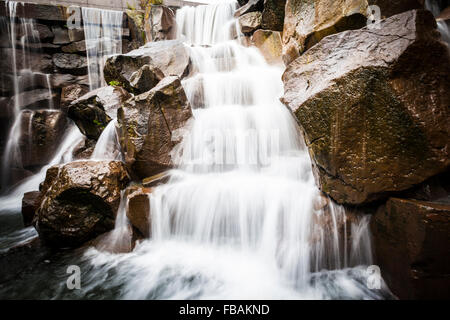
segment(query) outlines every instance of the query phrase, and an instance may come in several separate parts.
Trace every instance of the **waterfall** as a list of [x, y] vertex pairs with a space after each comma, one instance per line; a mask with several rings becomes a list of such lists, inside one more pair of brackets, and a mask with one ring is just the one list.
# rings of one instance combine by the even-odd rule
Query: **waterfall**
[[[437, 20], [437, 28], [441, 35], [442, 41], [446, 42], [449, 46], [450, 44], [450, 31], [449, 26], [447, 22], [443, 20]], [[427, 10], [431, 11], [434, 16], [434, 17], [438, 17], [442, 11], [443, 8], [441, 8], [442, 4], [437, 1], [426, 0], [424, 5]]]
[[102, 9], [83, 7], [82, 12], [87, 53], [88, 69], [89, 76], [90, 90], [93, 90], [105, 85], [103, 74], [104, 63], [107, 57], [113, 55], [122, 53], [122, 35], [123, 11], [115, 11]]
[[122, 157], [120, 145], [116, 129], [117, 119], [112, 119], [114, 120], [110, 121], [103, 131], [99, 138], [97, 142], [94, 150], [91, 156], [91, 160], [116, 160], [123, 161]]
[[[184, 8], [177, 11], [178, 37], [186, 42], [191, 54], [192, 73], [182, 82], [193, 109], [194, 123], [183, 134], [183, 141], [171, 152], [176, 168], [170, 171], [169, 182], [154, 188], [149, 195], [151, 237], [138, 245], [132, 253], [116, 255], [93, 248], [84, 253], [94, 267], [92, 274], [101, 275], [115, 273], [121, 276], [107, 278], [111, 287], [120, 286], [120, 297], [134, 299], [262, 299], [335, 298], [374, 299], [382, 297], [379, 291], [370, 291], [366, 285], [366, 265], [373, 263], [367, 217], [350, 219], [344, 209], [320, 195], [313, 178], [310, 159], [296, 123], [289, 110], [278, 101], [283, 92], [280, 67], [269, 66], [256, 48], [248, 48], [241, 46], [233, 31], [237, 21], [232, 17], [237, 3], [231, 2]], [[89, 283], [89, 288], [95, 288], [95, 283]]]

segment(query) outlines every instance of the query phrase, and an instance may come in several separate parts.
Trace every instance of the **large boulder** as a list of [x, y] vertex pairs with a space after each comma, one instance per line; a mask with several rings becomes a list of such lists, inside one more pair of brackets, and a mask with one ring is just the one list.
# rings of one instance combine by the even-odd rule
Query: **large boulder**
[[86, 57], [81, 55], [66, 53], [57, 53], [52, 56], [53, 62], [60, 72], [64, 73], [68, 73], [76, 75], [82, 75], [87, 74], [88, 66]]
[[132, 51], [126, 54], [118, 55], [108, 58], [104, 68], [104, 75], [105, 79], [109, 84], [111, 81], [118, 82], [126, 88], [132, 75], [145, 65], [150, 65], [162, 71], [165, 76], [175, 75], [179, 77], [183, 77], [188, 74], [190, 60], [188, 50], [183, 43], [177, 40], [171, 40], [162, 42], [150, 42], [138, 49]]
[[252, 33], [256, 30], [260, 28], [261, 28], [261, 13], [259, 12], [251, 12], [243, 15], [238, 18], [239, 23], [241, 31], [244, 33]]
[[42, 186], [43, 195], [42, 202], [38, 210], [35, 225], [41, 239], [47, 246], [64, 247], [77, 246], [113, 228], [121, 197], [121, 190], [125, 188], [129, 180], [129, 176], [123, 163], [118, 161], [78, 161], [63, 165], [51, 167], [47, 172], [46, 178]]
[[23, 111], [21, 118], [21, 135], [19, 141], [19, 146], [21, 154], [21, 161], [24, 168], [34, 171], [49, 162], [58, 148], [67, 126], [67, 117], [61, 110], [38, 110], [36, 111]]
[[322, 190], [340, 203], [358, 204], [378, 199], [390, 193], [408, 189], [430, 177], [446, 170], [450, 162], [449, 149], [450, 62], [447, 45], [439, 41], [439, 34], [436, 30], [436, 22], [430, 12], [422, 10], [413, 10], [381, 21], [379, 29], [364, 29], [345, 32], [327, 37], [289, 65], [283, 76], [285, 91], [283, 101], [293, 111], [301, 126], [314, 164], [316, 177]]
[[111, 120], [117, 118], [117, 110], [123, 102], [130, 98], [131, 96], [127, 91], [120, 87], [107, 86], [105, 87], [99, 88], [88, 93], [71, 103], [68, 109], [68, 115], [75, 123], [83, 134], [90, 139], [97, 140], [105, 127]]
[[192, 115], [190, 106], [178, 76], [165, 77], [161, 82], [151, 90], [147, 92], [133, 97], [125, 103], [118, 111], [118, 118], [120, 142], [125, 156], [126, 163], [138, 177], [143, 178], [159, 173], [172, 166], [172, 162], [170, 154], [171, 150], [177, 143], [174, 138], [175, 131], [183, 127]]
[[84, 85], [76, 84], [70, 84], [68, 85], [63, 87], [61, 91], [61, 95], [60, 106], [62, 109], [66, 109], [72, 102], [80, 98], [89, 92], [89, 87]]
[[401, 299], [444, 299], [449, 297], [450, 280], [448, 276], [450, 268], [450, 202], [429, 202], [410, 199], [390, 198], [385, 205], [380, 208], [371, 221], [371, 230], [373, 235], [376, 254], [376, 263], [380, 268], [384, 279], [393, 293]]
[[134, 188], [134, 190], [130, 190], [128, 197], [127, 195], [128, 205], [126, 211], [127, 218], [128, 218], [132, 226], [140, 232], [143, 237], [148, 238], [150, 237], [150, 208], [149, 195], [153, 189], [147, 188]]
[[262, 12], [262, 20], [261, 24], [263, 29], [271, 30], [276, 31], [283, 31], [284, 21], [285, 12], [286, 0], [264, 0], [264, 8]]
[[264, 57], [268, 63], [282, 63], [281, 57], [282, 51], [282, 42], [281, 33], [277, 31], [265, 30], [260, 29], [255, 31], [252, 37], [252, 40], [254, 44], [261, 52]]
[[170, 40], [175, 39], [176, 33], [176, 26], [175, 15], [173, 11], [169, 7], [162, 5], [151, 5], [146, 8], [145, 17], [146, 17], [144, 26], [146, 37], [147, 42], [153, 41]]
[[366, 20], [367, 0], [362, 0], [287, 0], [285, 12], [283, 35], [283, 59], [286, 65], [295, 59], [302, 53], [317, 43], [326, 36], [346, 30], [361, 28], [366, 25]]

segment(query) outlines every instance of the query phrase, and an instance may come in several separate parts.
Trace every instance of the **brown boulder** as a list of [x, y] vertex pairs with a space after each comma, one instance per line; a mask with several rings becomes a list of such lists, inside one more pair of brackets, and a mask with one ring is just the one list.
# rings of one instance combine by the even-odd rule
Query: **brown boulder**
[[174, 12], [169, 7], [162, 5], [151, 5], [146, 8], [145, 17], [146, 17], [144, 26], [146, 35], [147, 42], [153, 41], [170, 40], [175, 39], [176, 24]]
[[173, 76], [164, 78], [151, 90], [147, 92], [133, 97], [124, 104], [118, 111], [119, 136], [126, 163], [138, 177], [143, 178], [159, 173], [171, 167], [172, 163], [170, 153], [172, 149], [177, 143], [174, 139], [173, 135], [177, 129], [181, 129], [192, 116], [191, 109], [180, 81], [178, 77]]
[[253, 12], [259, 11], [260, 12], [263, 10], [264, 6], [264, 0], [248, 0], [246, 4], [242, 5], [238, 10], [237, 9], [234, 15], [236, 17], [238, 17], [248, 13]]
[[38, 210], [35, 226], [39, 233], [41, 239], [46, 245], [58, 247], [66, 247], [77, 246], [113, 228], [121, 197], [121, 190], [125, 188], [129, 180], [129, 176], [123, 163], [118, 161], [78, 161], [59, 166], [55, 166], [48, 169], [46, 178], [41, 188], [43, 193], [42, 203]]
[[381, 21], [379, 29], [364, 29], [345, 32], [327, 37], [292, 63], [283, 76], [285, 87], [284, 103], [294, 112], [304, 132], [315, 169], [316, 178], [322, 190], [340, 203], [357, 204], [368, 202], [381, 198], [392, 192], [405, 190], [445, 170], [450, 163], [449, 148], [450, 61], [446, 45], [440, 42], [434, 18], [429, 11], [413, 10]]
[[252, 37], [252, 40], [254, 44], [261, 52], [264, 57], [268, 63], [281, 63], [282, 45], [281, 33], [276, 31], [266, 30], [260, 30], [255, 31]]
[[41, 192], [39, 191], [32, 191], [24, 194], [22, 201], [22, 212], [23, 222], [25, 227], [31, 226], [36, 212], [41, 202]]
[[261, 13], [259, 12], [251, 12], [243, 15], [238, 18], [239, 23], [241, 31], [244, 33], [251, 33], [260, 28], [261, 28]]
[[285, 12], [286, 0], [264, 0], [264, 8], [262, 12], [262, 18], [261, 25], [263, 29], [271, 30], [276, 31], [283, 31], [284, 21]]
[[76, 84], [70, 84], [68, 85], [63, 87], [61, 93], [60, 108], [65, 109], [74, 101], [78, 99], [83, 96], [89, 92], [89, 87], [84, 85]]
[[153, 189], [147, 188], [137, 188], [136, 190], [132, 190], [128, 196], [128, 204], [126, 214], [132, 226], [136, 228], [145, 238], [150, 238], [150, 210], [149, 195]]
[[372, 220], [371, 226], [376, 252], [376, 264], [380, 266], [383, 278], [393, 292], [401, 299], [445, 299], [449, 297], [450, 279], [448, 275], [450, 271], [450, 203], [420, 201], [409, 199], [390, 198], [385, 205], [380, 208]]

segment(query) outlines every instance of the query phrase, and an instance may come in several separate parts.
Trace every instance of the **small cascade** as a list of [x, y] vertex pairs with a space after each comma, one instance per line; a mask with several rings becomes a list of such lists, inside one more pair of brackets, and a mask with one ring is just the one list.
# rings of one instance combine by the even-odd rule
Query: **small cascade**
[[110, 121], [103, 131], [99, 138], [97, 142], [94, 150], [91, 156], [91, 160], [116, 160], [123, 161], [122, 156], [121, 149], [116, 129], [117, 121], [118, 120], [114, 119]]
[[83, 7], [82, 12], [87, 50], [88, 69], [89, 75], [90, 91], [105, 85], [103, 74], [103, 70], [105, 61], [108, 56], [114, 55], [122, 53], [122, 35], [123, 11], [116, 11], [93, 8]]
[[[446, 42], [450, 47], [450, 29], [449, 25], [446, 21], [440, 20], [438, 18], [437, 23], [438, 31], [440, 32], [442, 40], [442, 41]], [[425, 8], [430, 11], [431, 11], [433, 15], [437, 18], [440, 14], [444, 8], [441, 8], [439, 3], [436, 1], [430, 0], [426, 0], [425, 3]]]

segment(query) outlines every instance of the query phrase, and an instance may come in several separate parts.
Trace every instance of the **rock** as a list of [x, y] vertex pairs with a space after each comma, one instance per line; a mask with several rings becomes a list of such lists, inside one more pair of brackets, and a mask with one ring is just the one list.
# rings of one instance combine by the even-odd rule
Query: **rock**
[[72, 155], [74, 160], [77, 160], [90, 159], [95, 148], [96, 142], [96, 140], [88, 139], [86, 136], [85, 139], [76, 146], [73, 151]]
[[151, 177], [144, 178], [142, 181], [142, 185], [147, 188], [154, 187], [155, 187], [159, 185], [167, 183], [170, 177], [169, 173], [167, 172], [164, 172], [160, 173]]
[[37, 89], [33, 90], [22, 92], [10, 98], [9, 104], [11, 107], [17, 106], [20, 110], [27, 109], [49, 108], [54, 108], [58, 107], [59, 100], [60, 100], [59, 96], [56, 92], [45, 89]]
[[64, 29], [59, 26], [52, 26], [52, 33], [54, 34], [53, 43], [58, 45], [67, 44], [71, 42], [68, 33], [68, 29]]
[[259, 11], [260, 12], [263, 10], [264, 6], [264, 0], [250, 0], [244, 5], [243, 5], [237, 10], [236, 11], [234, 15], [235, 17], [239, 17], [247, 13]]
[[264, 30], [260, 29], [260, 30], [255, 31], [252, 37], [252, 40], [254, 44], [261, 52], [268, 63], [281, 63], [282, 61], [281, 54], [282, 56], [282, 40], [280, 32], [268, 30]]
[[424, 0], [368, 0], [369, 5], [375, 5], [380, 8], [381, 18], [386, 18], [407, 11], [415, 9], [424, 9]]
[[428, 178], [446, 170], [450, 162], [449, 145], [450, 61], [446, 45], [440, 42], [434, 19], [430, 12], [413, 10], [384, 20], [380, 24], [380, 29], [364, 29], [345, 32], [327, 37], [289, 65], [283, 76], [285, 94], [282, 100], [295, 114], [303, 130], [313, 162], [316, 179], [322, 190], [340, 203], [357, 204], [368, 202], [385, 197], [389, 193], [405, 190], [424, 181]]
[[[16, 64], [17, 70], [26, 69], [31, 68], [33, 71], [45, 73], [51, 73], [53, 70], [53, 66], [52, 59], [50, 55], [34, 52], [28, 52], [25, 58], [23, 50], [16, 50]], [[2, 59], [0, 59], [0, 70], [5, 73], [14, 74], [14, 63], [13, 52], [12, 48], [2, 48], [1, 51]]]
[[175, 39], [176, 35], [176, 27], [175, 15], [173, 11], [169, 7], [162, 5], [151, 5], [146, 8], [145, 18], [146, 17], [144, 26], [147, 37], [147, 42], [153, 41], [170, 40]]
[[50, 75], [50, 82], [52, 86], [52, 88], [62, 88], [66, 86], [74, 84], [78, 84], [84, 86], [89, 86], [89, 79], [88, 75], [76, 76], [70, 74], [66, 74], [54, 73]]
[[146, 41], [146, 37], [144, 25], [144, 21], [145, 13], [141, 10], [131, 9], [127, 9], [126, 11], [128, 26], [132, 40], [138, 42], [140, 46], [144, 45]]
[[158, 68], [151, 65], [145, 65], [137, 71], [132, 74], [130, 78], [129, 85], [130, 90], [136, 93], [143, 93], [153, 88], [160, 81], [164, 78], [164, 74]]
[[116, 214], [119, 206], [121, 195], [121, 190], [124, 189], [129, 180], [124, 163], [117, 161], [79, 161], [52, 167], [48, 170], [43, 186], [44, 193], [42, 203], [37, 212], [37, 217], [35, 226], [43, 243], [53, 247], [70, 247], [77, 246], [113, 228]]
[[151, 193], [152, 189], [146, 188], [138, 188], [137, 190], [131, 191], [127, 198], [128, 200], [128, 204], [126, 214], [132, 226], [136, 228], [140, 232], [144, 238], [150, 238], [150, 206], [148, 194]]
[[85, 40], [84, 29], [82, 28], [74, 28], [72, 29], [68, 29], [68, 35], [70, 42], [79, 42], [77, 41]]
[[52, 56], [53, 64], [58, 68], [60, 72], [66, 73], [70, 73], [76, 75], [82, 75], [87, 74], [87, 58], [76, 54], [61, 53], [57, 53]]
[[117, 110], [121, 105], [121, 104], [132, 96], [121, 87], [106, 86], [92, 91], [71, 103], [68, 109], [68, 115], [75, 123], [83, 134], [90, 139], [97, 140], [103, 130], [109, 122], [117, 117]]
[[104, 70], [104, 76], [107, 83], [113, 81], [124, 82], [124, 79], [130, 79], [131, 75], [145, 65], [149, 64], [161, 70], [165, 76], [175, 75], [182, 78], [188, 74], [190, 61], [189, 54], [183, 43], [177, 40], [172, 40], [157, 43], [151, 42], [138, 49], [132, 51], [126, 54], [118, 55], [108, 58]]
[[74, 101], [78, 99], [89, 92], [89, 87], [87, 86], [76, 84], [69, 84], [69, 85], [62, 88], [60, 104], [61, 108], [65, 109]]
[[283, 31], [285, 11], [286, 0], [264, 0], [264, 8], [262, 12], [262, 16], [261, 27], [264, 29], [276, 31]]
[[181, 129], [192, 116], [190, 106], [180, 81], [178, 77], [173, 76], [164, 78], [160, 83], [151, 90], [145, 93], [136, 96], [127, 101], [118, 111], [119, 137], [127, 165], [138, 177], [143, 178], [157, 174], [171, 167], [172, 163], [170, 153], [178, 141], [174, 141], [176, 130]]
[[[22, 2], [17, 5], [16, 10], [16, 17], [21, 18], [25, 18], [39, 20], [60, 21], [65, 23], [71, 14], [70, 11], [68, 13], [67, 7], [60, 5], [53, 5], [41, 4], [25, 2]], [[4, 3], [0, 3], [0, 16], [7, 16], [6, 11], [6, 2], [2, 2]]]
[[36, 212], [40, 204], [41, 200], [41, 192], [39, 191], [32, 191], [30, 192], [26, 192], [23, 197], [22, 202], [22, 215], [25, 228], [26, 227], [32, 226], [32, 222]]
[[367, 21], [366, 17], [367, 1], [363, 0], [355, 0], [351, 1], [341, 0], [316, 0], [312, 1], [306, 0], [287, 0], [285, 14], [283, 34], [283, 59], [286, 65], [297, 58], [299, 55], [317, 43], [326, 36], [348, 30], [361, 28], [366, 25]]
[[66, 53], [73, 53], [82, 52], [86, 52], [86, 41], [84, 40], [80, 40], [82, 41], [73, 42], [69, 44], [62, 47], [61, 50]]
[[243, 15], [238, 18], [241, 30], [244, 33], [251, 33], [260, 28], [261, 26], [261, 13], [259, 12], [251, 12]]
[[21, 125], [22, 130], [19, 142], [19, 146], [21, 153], [21, 159], [23, 167], [32, 171], [45, 165], [51, 160], [59, 145], [64, 134], [67, 124], [67, 119], [65, 114], [59, 110], [38, 110], [36, 111], [26, 111], [22, 112]]
[[371, 227], [376, 253], [376, 264], [380, 266], [383, 278], [387, 283], [392, 292], [402, 299], [444, 299], [448, 297], [450, 285], [449, 273], [450, 259], [450, 203], [427, 202], [408, 199], [390, 198], [385, 205], [380, 208], [372, 220]]

